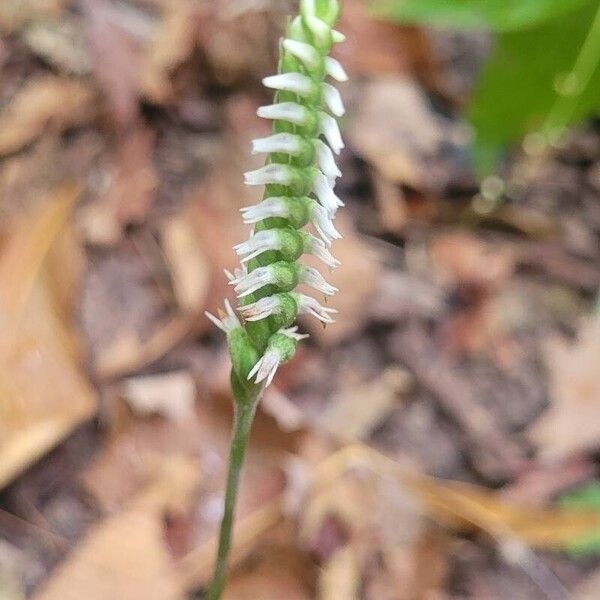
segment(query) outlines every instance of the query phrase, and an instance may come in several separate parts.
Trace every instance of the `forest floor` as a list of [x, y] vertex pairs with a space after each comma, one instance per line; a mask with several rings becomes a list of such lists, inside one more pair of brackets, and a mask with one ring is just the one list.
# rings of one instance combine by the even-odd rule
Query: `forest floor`
[[[342, 291], [332, 300], [340, 315], [333, 327], [301, 321], [311, 336], [264, 397], [253, 432], [236, 525], [232, 577], [225, 598], [347, 600], [600, 598], [600, 562], [594, 557], [577, 558], [564, 550], [600, 528], [594, 512], [556, 509], [556, 500], [597, 477], [600, 442], [600, 320], [593, 315], [600, 282], [600, 125], [591, 122], [571, 132], [559, 147], [541, 156], [515, 150], [481, 188], [470, 163], [470, 128], [460, 115], [490, 42], [487, 36], [411, 29], [370, 20], [360, 0], [351, 0], [340, 28], [349, 38], [338, 54], [352, 78], [342, 89], [347, 106], [339, 194], [347, 204], [335, 223], [345, 236], [333, 248], [342, 265], [328, 280]], [[259, 84], [276, 62], [277, 42], [289, 3], [276, 1], [207, 3], [10, 0], [0, 8], [0, 317], [3, 331], [0, 353], [0, 599], [105, 600], [200, 598], [210, 576], [221, 507], [231, 420], [227, 353], [222, 337], [202, 314], [217, 309], [230, 292], [222, 269], [235, 266], [234, 245], [248, 235], [238, 211], [258, 198], [242, 185], [242, 172], [261, 163], [250, 155], [250, 140], [269, 131], [254, 113], [270, 96]]]

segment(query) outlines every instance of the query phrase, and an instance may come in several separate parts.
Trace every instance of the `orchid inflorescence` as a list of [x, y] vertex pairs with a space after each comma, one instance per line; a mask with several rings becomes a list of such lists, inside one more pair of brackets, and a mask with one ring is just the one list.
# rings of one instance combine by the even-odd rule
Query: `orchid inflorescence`
[[[343, 204], [333, 191], [335, 181], [341, 174], [333, 158], [344, 146], [336, 119], [344, 114], [344, 107], [338, 90], [326, 80], [327, 76], [340, 83], [348, 79], [339, 61], [328, 55], [333, 44], [344, 40], [344, 36], [332, 28], [339, 15], [339, 0], [300, 0], [300, 14], [289, 23], [285, 37], [281, 42], [278, 74], [263, 78], [264, 86], [275, 90], [275, 103], [258, 108], [257, 115], [273, 121], [273, 135], [253, 141], [252, 152], [267, 154], [265, 167], [245, 173], [245, 184], [266, 187], [261, 203], [241, 209], [244, 222], [255, 227], [249, 239], [235, 246], [241, 265], [233, 274], [225, 271], [239, 299], [238, 317], [227, 300], [220, 317], [205, 313], [226, 334], [232, 361], [232, 385], [236, 399], [256, 396], [256, 388], [270, 384], [278, 367], [294, 355], [298, 341], [306, 336], [299, 334], [293, 324], [299, 314], [312, 315], [324, 323], [332, 323], [335, 310], [296, 290], [301, 283], [329, 297], [337, 291], [316, 269], [298, 262], [303, 254], [316, 256], [331, 270], [340, 264], [329, 251], [332, 241], [341, 237], [333, 223], [336, 211]], [[310, 224], [314, 228], [314, 234], [303, 229]]]

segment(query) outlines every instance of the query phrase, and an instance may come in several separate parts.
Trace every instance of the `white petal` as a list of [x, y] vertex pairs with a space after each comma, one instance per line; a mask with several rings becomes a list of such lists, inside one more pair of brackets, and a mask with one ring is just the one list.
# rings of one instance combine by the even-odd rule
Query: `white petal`
[[246, 241], [234, 247], [234, 249], [238, 255], [244, 257], [241, 262], [245, 263], [266, 251], [271, 250], [278, 250], [281, 246], [279, 237], [276, 230], [266, 230], [258, 232]]
[[315, 269], [311, 267], [304, 267], [301, 272], [300, 279], [301, 282], [312, 287], [317, 290], [326, 295], [333, 295], [338, 289], [327, 283], [320, 273]]
[[330, 39], [332, 32], [330, 26], [319, 18], [315, 16], [306, 16], [305, 21], [306, 25], [313, 34], [318, 42], [323, 45], [328, 43]]
[[284, 102], [260, 107], [257, 111], [257, 115], [262, 118], [287, 121], [296, 125], [302, 126], [306, 125], [309, 119], [309, 111], [303, 106], [294, 102]]
[[226, 333], [229, 333], [233, 329], [237, 327], [241, 327], [240, 321], [235, 314], [228, 300], [224, 301], [226, 313], [220, 318], [206, 311], [205, 314], [217, 327]]
[[346, 41], [346, 36], [342, 33], [336, 30], [332, 30], [331, 32], [332, 36], [332, 39], [334, 43], [341, 43], [345, 41]]
[[326, 209], [330, 216], [334, 214], [340, 206], [343, 206], [343, 202], [337, 197], [324, 174], [318, 171], [313, 178], [313, 190], [322, 206]]
[[314, 83], [309, 77], [300, 73], [291, 72], [293, 73], [284, 73], [270, 76], [263, 78], [263, 84], [268, 88], [279, 90], [288, 91], [303, 97], [309, 96], [314, 90]]
[[339, 154], [344, 145], [337, 121], [330, 115], [324, 112], [319, 112], [320, 130], [335, 153]]
[[288, 208], [284, 197], [271, 197], [264, 200], [258, 204], [242, 208], [243, 218], [244, 223], [249, 224], [256, 223], [267, 218], [276, 217], [281, 217], [286, 218], [288, 215]]
[[246, 321], [257, 321], [265, 318], [277, 313], [280, 306], [279, 298], [276, 296], [268, 296], [250, 304], [239, 307], [239, 311], [243, 316]]
[[324, 323], [333, 323], [334, 319], [329, 315], [337, 313], [335, 309], [322, 306], [315, 298], [299, 293], [295, 295], [299, 314], [309, 314], [315, 317]]
[[268, 137], [256, 139], [252, 141], [252, 150], [253, 154], [262, 153], [280, 152], [295, 155], [300, 154], [307, 145], [301, 136], [289, 133], [278, 133]]
[[325, 243], [329, 245], [333, 239], [341, 239], [342, 235], [337, 231], [328, 213], [322, 206], [315, 202], [311, 209], [311, 220], [317, 231]]
[[255, 268], [257, 269], [229, 283], [235, 285], [235, 291], [240, 299], [253, 293], [266, 285], [274, 283], [274, 272], [269, 266]]
[[275, 374], [280, 364], [280, 357], [278, 352], [272, 349], [265, 352], [265, 353], [252, 369], [248, 375], [248, 379], [253, 378], [256, 374], [255, 382], [259, 383], [266, 379], [266, 386], [270, 385]]
[[283, 44], [284, 49], [304, 63], [305, 66], [310, 69], [314, 69], [318, 67], [320, 62], [320, 56], [317, 50], [309, 44], [291, 39], [284, 39]]
[[334, 116], [340, 117], [345, 114], [345, 110], [341, 96], [338, 90], [333, 86], [327, 83], [322, 83], [323, 97], [329, 109]]
[[288, 185], [291, 183], [292, 175], [288, 166], [276, 163], [272, 163], [255, 170], [244, 173], [246, 185], [258, 185], [273, 184]]
[[339, 82], [344, 82], [348, 81], [348, 76], [340, 62], [333, 57], [327, 56], [325, 59], [325, 67], [326, 73], [330, 76], [335, 80]]
[[336, 178], [343, 175], [337, 166], [331, 149], [322, 140], [318, 139], [314, 141], [314, 144], [316, 152], [317, 162], [320, 169], [332, 185]]
[[299, 341], [306, 338], [310, 337], [309, 334], [301, 334], [297, 333], [298, 326], [292, 326], [292, 327], [280, 329], [278, 332], [296, 341]]
[[305, 251], [321, 260], [328, 266], [333, 269], [341, 264], [329, 251], [323, 241], [309, 234], [309, 240], [308, 244], [305, 244]]

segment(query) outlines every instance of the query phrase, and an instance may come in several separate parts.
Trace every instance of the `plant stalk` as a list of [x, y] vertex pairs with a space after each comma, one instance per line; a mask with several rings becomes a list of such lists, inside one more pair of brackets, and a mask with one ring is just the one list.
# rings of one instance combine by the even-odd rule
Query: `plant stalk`
[[232, 535], [232, 529], [239, 486], [241, 469], [243, 465], [250, 431], [259, 399], [259, 395], [243, 401], [235, 400], [233, 431], [229, 457], [229, 462], [223, 516], [220, 528], [218, 551], [212, 581], [205, 600], [220, 600], [226, 580], [228, 562], [230, 551]]

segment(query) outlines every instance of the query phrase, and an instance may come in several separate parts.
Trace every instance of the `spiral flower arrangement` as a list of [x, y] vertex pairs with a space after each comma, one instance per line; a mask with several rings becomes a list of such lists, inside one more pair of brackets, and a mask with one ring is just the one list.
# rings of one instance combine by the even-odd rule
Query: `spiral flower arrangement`
[[312, 315], [324, 323], [332, 323], [335, 310], [296, 289], [301, 283], [329, 297], [337, 291], [315, 268], [301, 264], [302, 255], [314, 255], [332, 270], [339, 264], [329, 250], [333, 240], [341, 237], [333, 222], [337, 209], [344, 205], [333, 190], [336, 179], [342, 175], [333, 158], [344, 146], [336, 119], [345, 113], [339, 91], [325, 79], [344, 82], [348, 79], [342, 65], [329, 54], [333, 44], [345, 40], [344, 36], [333, 28], [339, 14], [339, 0], [300, 0], [300, 14], [290, 21], [285, 37], [281, 41], [278, 73], [263, 79], [265, 87], [275, 90], [274, 103], [258, 108], [257, 115], [273, 122], [273, 135], [252, 141], [252, 152], [266, 154], [266, 166], [245, 174], [245, 184], [265, 187], [261, 203], [241, 209], [243, 220], [254, 228], [249, 239], [234, 246], [242, 266], [233, 273], [225, 271], [239, 299], [238, 316], [227, 300], [219, 317], [206, 313], [208, 318], [226, 333], [232, 364], [231, 381], [236, 410], [224, 515], [215, 574], [208, 598], [214, 600], [220, 597], [231, 535], [231, 523], [240, 471], [247, 439], [257, 402], [264, 387], [270, 384], [278, 368], [294, 356], [298, 342], [306, 336], [298, 333], [294, 323], [299, 314]]

